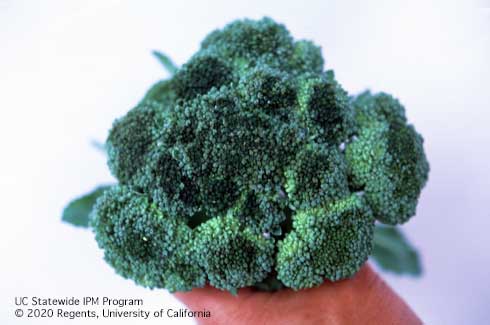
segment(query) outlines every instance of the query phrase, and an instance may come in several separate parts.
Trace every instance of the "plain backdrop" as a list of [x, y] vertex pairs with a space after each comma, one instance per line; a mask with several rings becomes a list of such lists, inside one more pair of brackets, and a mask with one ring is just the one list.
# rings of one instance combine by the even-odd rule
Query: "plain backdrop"
[[[122, 115], [135, 105], [151, 84], [167, 75], [150, 53], [154, 49], [162, 50], [182, 65], [198, 48], [200, 42], [207, 33], [237, 18], [259, 18], [266, 15], [286, 24], [295, 38], [307, 38], [322, 46], [327, 68], [335, 69], [337, 80], [352, 94], [365, 89], [382, 90], [395, 94], [406, 107], [409, 119], [424, 136], [427, 154], [431, 164], [430, 180], [422, 194], [416, 217], [403, 227], [409, 238], [420, 251], [424, 267], [423, 278], [398, 277], [385, 273], [386, 279], [428, 324], [483, 324], [490, 318], [490, 194], [489, 160], [490, 156], [490, 6], [488, 2], [454, 1], [279, 1], [254, 0], [239, 1], [40, 1], [0, 0], [0, 248], [0, 324], [91, 324], [85, 319], [69, 321], [15, 319], [13, 315], [15, 296], [65, 297], [98, 296], [143, 298], [146, 309], [179, 308], [180, 304], [164, 290], [147, 291], [120, 277], [104, 262], [91, 232], [59, 222], [61, 211], [67, 201], [101, 183], [113, 182], [102, 153], [91, 147], [91, 140], [104, 141], [113, 119]], [[171, 323], [193, 324], [191, 319], [165, 319], [143, 322], [148, 324]], [[103, 324], [138, 324], [142, 322], [121, 319], [92, 322]]]

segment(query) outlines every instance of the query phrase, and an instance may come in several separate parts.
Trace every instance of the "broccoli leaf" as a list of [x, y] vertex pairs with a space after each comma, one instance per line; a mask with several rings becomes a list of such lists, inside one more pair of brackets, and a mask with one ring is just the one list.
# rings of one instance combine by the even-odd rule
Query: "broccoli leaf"
[[103, 153], [106, 153], [106, 147], [104, 143], [97, 140], [92, 140], [91, 143], [92, 146], [99, 151]]
[[159, 61], [169, 73], [172, 76], [177, 72], [178, 68], [174, 62], [166, 55], [156, 50], [151, 53], [159, 60]]
[[422, 271], [420, 260], [417, 251], [413, 248], [399, 229], [394, 227], [381, 226], [377, 225], [375, 229], [374, 238], [374, 245], [372, 255], [373, 258], [382, 269], [393, 272], [397, 274], [408, 274], [416, 276], [420, 275]]
[[112, 186], [107, 185], [99, 186], [92, 191], [82, 196], [75, 199], [68, 204], [63, 211], [62, 220], [75, 226], [88, 227], [89, 215], [98, 197], [107, 189]]

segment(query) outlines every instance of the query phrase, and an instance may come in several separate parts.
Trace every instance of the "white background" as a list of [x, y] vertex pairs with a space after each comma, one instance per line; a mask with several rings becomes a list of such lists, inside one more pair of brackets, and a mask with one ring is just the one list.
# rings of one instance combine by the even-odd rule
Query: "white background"
[[[432, 168], [428, 185], [423, 192], [417, 215], [404, 228], [410, 239], [421, 250], [425, 273], [420, 279], [384, 275], [387, 280], [428, 324], [478, 324], [488, 322], [490, 301], [490, 179], [488, 170], [490, 157], [490, 14], [488, 2], [454, 1], [299, 1], [130, 1], [36, 1], [0, 0], [0, 248], [0, 324], [55, 322], [18, 321], [13, 316], [15, 296], [102, 296], [143, 298], [147, 308], [179, 308], [179, 303], [163, 290], [149, 291], [121, 278], [104, 262], [91, 233], [59, 222], [61, 211], [67, 201], [100, 183], [113, 181], [105, 164], [105, 157], [90, 145], [92, 139], [103, 141], [114, 118], [122, 115], [136, 103], [152, 83], [167, 75], [150, 53], [152, 49], [163, 50], [181, 65], [198, 49], [199, 43], [208, 32], [237, 18], [270, 16], [287, 25], [294, 37], [311, 39], [322, 46], [327, 68], [335, 69], [337, 78], [346, 89], [354, 93], [368, 88], [392, 92], [406, 105], [409, 118], [426, 139], [425, 146]], [[168, 323], [168, 319], [144, 322], [149, 324]], [[134, 320], [118, 321], [113, 324], [137, 324]], [[86, 324], [87, 320], [74, 320], [69, 324]], [[193, 323], [188, 319], [174, 322]], [[107, 325], [111, 321], [93, 322]]]

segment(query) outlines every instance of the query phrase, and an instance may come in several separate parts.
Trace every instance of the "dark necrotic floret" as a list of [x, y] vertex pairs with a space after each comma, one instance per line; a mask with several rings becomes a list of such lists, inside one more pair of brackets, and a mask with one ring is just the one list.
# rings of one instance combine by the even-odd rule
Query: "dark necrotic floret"
[[219, 88], [232, 80], [232, 70], [221, 60], [214, 56], [204, 54], [196, 56], [178, 71], [173, 80], [173, 86], [178, 97], [182, 99], [191, 99], [198, 95], [207, 93], [212, 87]]
[[345, 141], [353, 132], [353, 117], [351, 108], [348, 102], [348, 98], [347, 94], [333, 78], [332, 74], [329, 73], [319, 78], [306, 78], [300, 81], [299, 102], [300, 114], [306, 127], [317, 134], [318, 140], [324, 142], [337, 145]]

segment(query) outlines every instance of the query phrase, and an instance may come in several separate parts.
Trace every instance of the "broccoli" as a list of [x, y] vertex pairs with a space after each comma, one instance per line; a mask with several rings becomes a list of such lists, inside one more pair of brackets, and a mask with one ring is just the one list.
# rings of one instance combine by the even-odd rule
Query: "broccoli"
[[383, 223], [393, 225], [404, 223], [414, 215], [418, 197], [428, 178], [429, 165], [423, 150], [423, 139], [415, 130], [413, 126], [407, 123], [403, 106], [395, 99], [389, 95], [384, 93], [373, 95], [368, 91], [352, 99], [352, 104], [355, 109], [358, 128], [358, 138], [346, 147], [345, 158], [349, 167], [353, 186], [363, 189], [367, 201], [371, 207], [376, 218]]
[[361, 197], [355, 194], [320, 207], [300, 211], [293, 217], [293, 230], [287, 234], [283, 240], [278, 243], [277, 265], [278, 279], [287, 286], [295, 289], [308, 288], [321, 284], [325, 278], [334, 281], [351, 276], [360, 268], [371, 251], [374, 219], [371, 210]]
[[104, 251], [106, 261], [123, 277], [132, 279], [141, 286], [179, 291], [210, 285], [234, 293], [241, 287], [276, 288], [284, 286], [297, 290], [317, 286], [327, 279], [334, 281], [353, 276], [372, 253], [376, 222], [392, 225], [402, 224], [414, 215], [419, 195], [428, 178], [429, 166], [424, 153], [422, 138], [407, 121], [403, 105], [388, 94], [367, 92], [350, 97], [336, 79], [332, 70], [325, 70], [320, 48], [309, 41], [295, 41], [284, 26], [267, 17], [257, 21], [245, 20], [236, 21], [207, 35], [197, 53], [179, 69], [161, 53], [155, 53], [173, 75], [155, 84], [135, 107], [114, 122], [106, 142], [109, 168], [119, 183], [103, 189], [92, 210], [89, 222], [98, 244]]

